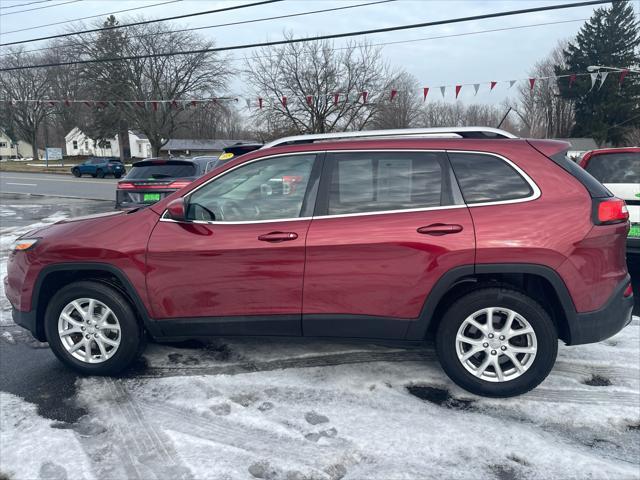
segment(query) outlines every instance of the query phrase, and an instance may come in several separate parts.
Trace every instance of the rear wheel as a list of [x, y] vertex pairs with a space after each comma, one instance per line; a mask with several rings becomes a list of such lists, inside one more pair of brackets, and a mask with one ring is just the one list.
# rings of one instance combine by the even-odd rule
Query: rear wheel
[[123, 175], [119, 173], [115, 173], [117, 174], [114, 174], [114, 176], [116, 179], [120, 179], [122, 176]]
[[546, 378], [554, 364], [557, 353], [557, 334], [555, 326], [546, 311], [534, 300], [518, 291], [501, 288], [487, 288], [470, 292], [454, 303], [445, 314], [440, 324], [437, 335], [437, 353], [443, 368], [450, 378], [461, 387], [475, 394], [494, 397], [507, 397], [522, 394], [534, 388]]
[[79, 169], [77, 167], [72, 169], [72, 174], [76, 177], [81, 177], [81, 173]]
[[48, 342], [53, 351], [61, 361], [75, 370], [85, 374], [100, 375], [112, 375], [120, 372], [132, 364], [141, 351], [144, 344], [144, 333], [129, 302], [121, 293], [111, 287], [97, 281], [82, 281], [67, 285], [55, 294], [49, 303], [45, 315], [45, 329]]
[[102, 169], [98, 169], [96, 173], [97, 177], [100, 178], [104, 178], [105, 174], [103, 170]]

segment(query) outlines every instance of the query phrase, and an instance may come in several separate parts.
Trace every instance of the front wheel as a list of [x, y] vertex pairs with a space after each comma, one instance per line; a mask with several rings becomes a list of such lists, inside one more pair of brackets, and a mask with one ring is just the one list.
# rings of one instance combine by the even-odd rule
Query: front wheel
[[517, 291], [503, 288], [485, 288], [470, 292], [455, 302], [447, 311], [442, 319], [437, 333], [436, 346], [441, 365], [449, 377], [461, 387], [475, 394], [492, 397], [507, 397], [522, 394], [534, 388], [546, 378], [555, 363], [558, 338], [555, 326], [544, 308], [531, 298]]
[[122, 176], [123, 175], [119, 173], [115, 173], [114, 176], [116, 179], [120, 179]]
[[50, 301], [45, 314], [45, 330], [48, 342], [55, 355], [64, 363], [80, 373], [95, 375], [112, 375], [120, 372], [132, 364], [141, 351], [144, 344], [144, 333], [129, 302], [118, 290], [97, 281], [80, 281], [65, 286], [54, 295]]
[[72, 174], [76, 177], [81, 177], [81, 173], [79, 169], [77, 168], [73, 168], [72, 170]]

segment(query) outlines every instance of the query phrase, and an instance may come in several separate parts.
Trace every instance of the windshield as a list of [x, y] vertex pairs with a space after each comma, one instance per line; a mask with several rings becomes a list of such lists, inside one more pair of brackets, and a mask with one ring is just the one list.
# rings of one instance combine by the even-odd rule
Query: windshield
[[186, 163], [182, 164], [161, 164], [137, 166], [133, 165], [126, 177], [128, 179], [154, 179], [171, 178], [194, 177], [196, 176], [196, 166], [191, 163]]
[[619, 153], [613, 153], [593, 155], [589, 160], [585, 169], [603, 184], [626, 183], [640, 183], [640, 153], [630, 152], [623, 152]]

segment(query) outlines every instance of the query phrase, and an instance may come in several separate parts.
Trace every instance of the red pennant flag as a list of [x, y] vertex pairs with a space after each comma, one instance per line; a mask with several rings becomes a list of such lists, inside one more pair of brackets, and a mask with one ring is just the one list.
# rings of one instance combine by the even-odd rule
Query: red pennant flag
[[335, 93], [334, 96], [334, 105], [338, 105], [339, 99], [340, 94], [339, 93]]
[[492, 91], [496, 85], [497, 83], [497, 81], [491, 81], [490, 84], [490, 91]]
[[625, 78], [628, 74], [629, 73], [629, 69], [624, 69], [620, 72], [619, 79], [619, 86], [622, 86], [623, 83]]
[[460, 91], [462, 87], [462, 85], [456, 85], [455, 88], [455, 97], [457, 100]]
[[313, 97], [311, 95], [307, 95], [309, 96], [306, 96], [306, 100], [308, 105], [311, 106], [312, 104]]
[[158, 102], [154, 101], [151, 102], [153, 111], [156, 112], [158, 109]]
[[85, 101], [83, 102], [86, 106], [91, 107], [93, 106], [93, 102], [89, 101]]
[[362, 93], [361, 91], [361, 96], [364, 104], [365, 103], [367, 102], [368, 93], [367, 91], [363, 91]]
[[574, 73], [569, 76], [569, 88], [572, 88], [573, 85], [576, 81], [577, 77], [578, 76]]
[[65, 99], [64, 103], [66, 107], [70, 107], [71, 103], [68, 99]]
[[286, 108], [287, 106], [287, 97], [285, 96], [283, 96], [281, 100], [282, 106]]
[[49, 106], [53, 107], [57, 105], [58, 101], [54, 100], [49, 100], [51, 101], [48, 101]]
[[107, 106], [107, 102], [101, 101], [100, 102], [99, 101], [97, 105], [98, 107], [99, 108], [105, 108]]
[[176, 100], [172, 100], [171, 104], [172, 108], [178, 109], [178, 104]]
[[195, 107], [197, 106], [197, 102], [196, 100], [192, 100], [191, 103], [192, 106]]
[[259, 97], [258, 100], [259, 109], [262, 109], [263, 107], [263, 99]]
[[393, 89], [391, 90], [390, 101], [393, 101], [398, 92], [397, 90]]
[[136, 101], [135, 104], [140, 108], [144, 109], [145, 107], [145, 102], [140, 101]]
[[424, 87], [423, 90], [423, 101], [426, 101], [427, 95], [428, 95], [429, 89], [428, 87]]
[[530, 86], [530, 90], [533, 90], [534, 88], [536, 79], [534, 78], [530, 78], [529, 80]]

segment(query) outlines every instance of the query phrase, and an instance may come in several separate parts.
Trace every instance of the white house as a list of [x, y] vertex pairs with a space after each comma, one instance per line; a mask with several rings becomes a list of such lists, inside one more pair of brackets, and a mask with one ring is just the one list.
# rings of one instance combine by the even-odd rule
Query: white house
[[[120, 152], [118, 134], [111, 138], [100, 141], [93, 139], [89, 137], [77, 127], [76, 127], [65, 136], [66, 150], [66, 155], [85, 155], [103, 157], [120, 157]], [[150, 143], [146, 136], [140, 132], [130, 130], [128, 133], [131, 158], [146, 158], [150, 157], [152, 152]]]
[[[31, 143], [21, 140], [15, 140], [8, 135], [1, 127], [0, 129], [0, 159], [4, 160], [8, 159], [31, 158], [33, 157], [33, 151]], [[40, 158], [44, 157], [44, 150], [38, 148], [38, 153]]]
[[0, 159], [9, 159], [18, 157], [17, 147], [17, 143], [14, 143], [14, 141], [4, 130], [0, 129]]

